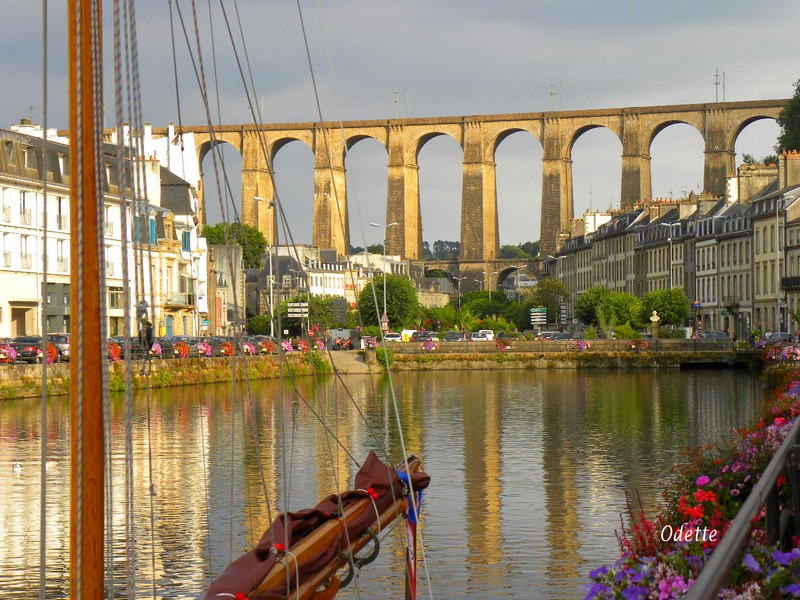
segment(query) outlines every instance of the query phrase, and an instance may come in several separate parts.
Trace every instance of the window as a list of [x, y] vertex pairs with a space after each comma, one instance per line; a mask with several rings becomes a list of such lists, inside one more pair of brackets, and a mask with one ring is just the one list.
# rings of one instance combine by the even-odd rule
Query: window
[[182, 251], [187, 252], [191, 252], [191, 233], [188, 231], [184, 231], [181, 236], [182, 246]]
[[151, 245], [156, 243], [156, 224], [155, 219], [151, 219], [149, 221], [150, 241]]
[[116, 309], [122, 309], [124, 306], [123, 297], [123, 288], [115, 287], [109, 287], [109, 308]]

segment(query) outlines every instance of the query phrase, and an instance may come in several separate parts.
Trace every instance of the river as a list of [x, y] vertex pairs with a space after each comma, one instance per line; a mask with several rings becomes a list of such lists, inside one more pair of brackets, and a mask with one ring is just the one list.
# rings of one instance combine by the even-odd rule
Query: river
[[[248, 394], [233, 390], [230, 384], [175, 388], [135, 394], [134, 469], [137, 584], [139, 597], [198, 598], [212, 575], [256, 541], [278, 510], [308, 507], [356, 472], [353, 463], [325, 432], [322, 421], [358, 461], [370, 450], [387, 446], [393, 461], [401, 458], [399, 426], [408, 452], [419, 455], [433, 482], [424, 497], [419, 568], [419, 597], [452, 598], [580, 598], [589, 570], [618, 558], [616, 534], [628, 494], [639, 494], [646, 509], [653, 512], [684, 447], [713, 441], [751, 418], [763, 388], [757, 377], [731, 370], [523, 370], [404, 373], [372, 382], [365, 377], [330, 378], [316, 387], [310, 378], [298, 382], [302, 397], [278, 386], [276, 381], [251, 382]], [[38, 593], [41, 495], [40, 474], [41, 407], [37, 399], [0, 403], [0, 594], [4, 598], [30, 598]], [[49, 401], [46, 434], [49, 451], [47, 470], [47, 598], [68, 596], [69, 478], [69, 412], [66, 397]], [[385, 540], [379, 560], [364, 568], [358, 581], [361, 598], [402, 598], [403, 566], [399, 529]], [[116, 580], [124, 580], [125, 551], [124, 514], [124, 404], [122, 396], [113, 398], [112, 504], [118, 513], [114, 523]], [[392, 386], [398, 403], [399, 421], [389, 413]], [[350, 587], [339, 598], [359, 598]]]

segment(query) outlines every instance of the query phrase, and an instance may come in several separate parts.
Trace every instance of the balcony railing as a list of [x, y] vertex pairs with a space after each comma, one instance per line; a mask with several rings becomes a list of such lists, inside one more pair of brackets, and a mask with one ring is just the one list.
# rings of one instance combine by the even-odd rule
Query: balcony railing
[[781, 288], [785, 290], [800, 290], [800, 276], [795, 276], [793, 277], [785, 277], [781, 279]]
[[2, 218], [3, 222], [8, 223], [11, 221], [11, 210], [10, 206], [3, 206], [2, 209]]
[[738, 308], [739, 304], [739, 298], [736, 296], [724, 296], [722, 299], [722, 305], [727, 308]]
[[30, 269], [32, 266], [32, 255], [30, 254], [22, 254], [21, 257], [21, 268], [26, 269]]
[[6, 251], [5, 253], [4, 251], [3, 257], [4, 267], [11, 267], [12, 265], [12, 254], [10, 251]]
[[21, 213], [21, 223], [24, 225], [33, 225], [33, 213], [31, 209], [24, 209]]
[[66, 272], [68, 269], [68, 262], [67, 258], [63, 257], [58, 257], [57, 260], [57, 268], [59, 272]]
[[57, 228], [60, 230], [64, 230], [68, 228], [68, 215], [64, 214], [57, 214]]
[[115, 270], [115, 263], [112, 261], [105, 261], [105, 268], [106, 276], [114, 276]]
[[110, 222], [106, 222], [104, 225], [104, 235], [109, 236], [113, 236], [114, 234], [114, 224]]
[[190, 307], [195, 306], [195, 293], [173, 293], [171, 294], [166, 294], [164, 298], [164, 306], [175, 307]]

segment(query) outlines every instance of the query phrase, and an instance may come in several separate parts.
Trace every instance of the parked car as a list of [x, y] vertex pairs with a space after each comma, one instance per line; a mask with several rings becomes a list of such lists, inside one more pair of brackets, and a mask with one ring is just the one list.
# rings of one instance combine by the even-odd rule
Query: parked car
[[402, 337], [400, 333], [392, 332], [388, 332], [384, 334], [384, 340], [387, 342], [402, 342]]
[[494, 341], [495, 337], [493, 330], [487, 329], [482, 329], [484, 330], [479, 330], [479, 333], [483, 333], [486, 338], [487, 341]]
[[146, 351], [141, 342], [139, 337], [133, 336], [128, 337], [124, 336], [114, 336], [109, 339], [109, 342], [118, 344], [122, 351], [121, 359], [124, 361], [125, 357], [126, 346], [130, 348], [130, 355], [132, 360], [139, 360], [145, 357]]
[[411, 336], [411, 341], [416, 342], [438, 341], [438, 337], [433, 335], [429, 332], [421, 331], [423, 332], [416, 332]]
[[[727, 332], [721, 331], [710, 330], [705, 332], [702, 336], [707, 339], [727, 339], [728, 337]], [[775, 341], [782, 341], [784, 340], [775, 339]], [[790, 339], [791, 335], [787, 334]]]
[[515, 339], [515, 337], [507, 332], [503, 331], [501, 331], [496, 334], [495, 339], [498, 340], [508, 340]]
[[555, 340], [570, 340], [574, 338], [570, 332], [563, 331], [561, 332], [555, 332], [550, 339]]
[[469, 335], [469, 340], [472, 341], [488, 341], [488, 340], [485, 334], [478, 331], [479, 332], [471, 332]]
[[177, 357], [177, 352], [171, 340], [165, 337], [155, 337], [153, 345], [158, 344], [161, 349], [160, 355], [154, 354], [152, 346], [150, 352], [151, 355], [161, 359], [172, 359]]
[[462, 333], [454, 331], [448, 331], [444, 337], [444, 342], [455, 342], [464, 340], [464, 336]]
[[68, 334], [60, 334], [48, 334], [47, 338], [49, 342], [54, 344], [59, 352], [59, 361], [69, 361], [70, 357], [70, 339]]
[[25, 362], [30, 364], [42, 362], [42, 338], [39, 336], [19, 336], [12, 341], [11, 345], [17, 352], [17, 362]]

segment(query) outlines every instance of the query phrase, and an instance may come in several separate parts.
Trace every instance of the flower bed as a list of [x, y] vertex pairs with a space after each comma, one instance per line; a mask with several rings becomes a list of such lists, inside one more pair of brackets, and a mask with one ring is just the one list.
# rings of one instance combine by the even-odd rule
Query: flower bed
[[[800, 372], [783, 368], [780, 379], [765, 402], [758, 420], [752, 428], [735, 431], [727, 442], [684, 452], [686, 463], [674, 467], [675, 479], [664, 495], [665, 504], [653, 520], [649, 519], [641, 508], [629, 507], [628, 526], [619, 536], [622, 556], [616, 563], [590, 571], [586, 598], [675, 598], [683, 596], [691, 587], [713, 549], [717, 546], [800, 412]], [[765, 546], [765, 512], [763, 508], [753, 523], [752, 531], [720, 597], [731, 598], [775, 598], [800, 597], [800, 539], [795, 535], [786, 551]], [[791, 505], [791, 490], [785, 466], [777, 481], [781, 507]]]
[[636, 339], [631, 341], [626, 345], [630, 349], [639, 352], [649, 349], [649, 344], [646, 340]]
[[0, 364], [13, 364], [16, 359], [18, 355], [17, 351], [9, 344], [0, 344]]

